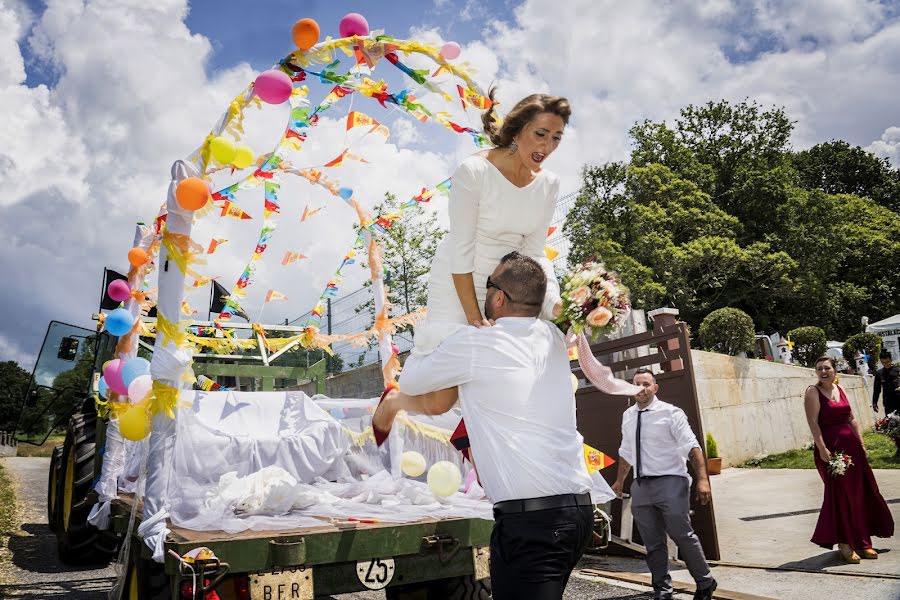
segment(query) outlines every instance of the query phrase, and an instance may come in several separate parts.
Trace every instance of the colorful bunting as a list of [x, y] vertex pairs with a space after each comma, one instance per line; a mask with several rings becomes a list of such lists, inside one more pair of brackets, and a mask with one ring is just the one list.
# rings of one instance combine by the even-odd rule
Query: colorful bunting
[[218, 246], [227, 242], [227, 239], [217, 239], [213, 238], [210, 242], [209, 246], [207, 250], [207, 254], [211, 254], [214, 253]]

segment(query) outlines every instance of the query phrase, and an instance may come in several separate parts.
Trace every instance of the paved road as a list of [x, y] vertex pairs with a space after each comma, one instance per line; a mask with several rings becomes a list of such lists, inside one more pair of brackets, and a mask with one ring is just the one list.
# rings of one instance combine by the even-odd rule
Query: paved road
[[[105, 600], [115, 580], [115, 570], [113, 566], [100, 569], [82, 570], [64, 565], [58, 561], [56, 553], [56, 538], [48, 529], [46, 513], [47, 475], [49, 458], [2, 458], [2, 464], [15, 483], [21, 524], [19, 534], [11, 538], [8, 549], [0, 549], [0, 558], [11, 555], [11, 564], [0, 566], [0, 578], [8, 584], [0, 586], [0, 598], [43, 600], [64, 597], [68, 600]], [[583, 577], [576, 573], [571, 580], [565, 594], [566, 600], [643, 600], [653, 597], [638, 586], [623, 587], [593, 578]], [[384, 600], [383, 592], [363, 592], [341, 595], [332, 600]]]

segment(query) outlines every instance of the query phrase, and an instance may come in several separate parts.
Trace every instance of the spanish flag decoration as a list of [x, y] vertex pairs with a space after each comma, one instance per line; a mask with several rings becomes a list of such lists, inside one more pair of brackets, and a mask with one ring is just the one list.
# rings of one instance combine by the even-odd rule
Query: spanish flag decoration
[[615, 463], [615, 460], [596, 449], [586, 444], [583, 445], [585, 463], [586, 463], [588, 470], [591, 474], [598, 472], [604, 468]]

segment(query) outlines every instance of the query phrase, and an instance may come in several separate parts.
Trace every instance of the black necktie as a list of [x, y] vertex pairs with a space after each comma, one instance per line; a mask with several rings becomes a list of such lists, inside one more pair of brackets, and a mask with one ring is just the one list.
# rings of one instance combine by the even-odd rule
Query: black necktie
[[636, 436], [636, 476], [639, 481], [642, 477], [641, 460], [641, 417], [644, 411], [645, 410], [639, 410], [637, 415]]

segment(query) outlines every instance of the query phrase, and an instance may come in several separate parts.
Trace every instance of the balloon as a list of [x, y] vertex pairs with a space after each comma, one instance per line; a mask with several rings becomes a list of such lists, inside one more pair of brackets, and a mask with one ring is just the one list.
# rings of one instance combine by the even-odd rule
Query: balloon
[[226, 165], [231, 163], [235, 157], [236, 149], [234, 142], [229, 138], [225, 136], [217, 136], [210, 141], [210, 152], [214, 159], [220, 163]]
[[450, 496], [458, 490], [462, 482], [462, 476], [460, 470], [454, 463], [447, 461], [439, 461], [429, 469], [427, 477], [427, 483], [434, 495], [444, 497]]
[[468, 472], [464, 480], [463, 485], [463, 489], [464, 493], [468, 493], [473, 483], [475, 483], [477, 479], [477, 474], [474, 468], [471, 468]]
[[109, 387], [104, 377], [101, 376], [98, 382], [98, 394], [103, 398], [107, 398], [108, 390], [109, 392]]
[[123, 395], [127, 394], [127, 386], [124, 385], [122, 378], [123, 361], [119, 359], [112, 359], [105, 364], [103, 368], [103, 377], [109, 389], [118, 394]]
[[339, 196], [345, 200], [349, 200], [353, 195], [353, 190], [349, 188], [345, 187], [341, 187], [339, 190]]
[[305, 18], [296, 22], [292, 29], [292, 37], [295, 44], [298, 48], [305, 51], [310, 49], [318, 42], [320, 34], [320, 28], [317, 22], [310, 18]]
[[572, 388], [573, 393], [577, 392], [577, 391], [579, 387], [579, 381], [577, 377], [573, 374], [570, 373], [571, 382]]
[[273, 104], [281, 104], [287, 100], [291, 95], [293, 89], [293, 85], [290, 77], [281, 70], [271, 69], [264, 72], [257, 76], [254, 85], [254, 90], [257, 96], [266, 103]]
[[131, 289], [127, 281], [119, 279], [111, 282], [108, 287], [107, 290], [109, 297], [116, 301], [122, 302], [131, 296]]
[[254, 154], [251, 148], [244, 145], [236, 147], [235, 155], [232, 161], [233, 166], [239, 169], [243, 169], [251, 165], [254, 161]]
[[129, 311], [123, 308], [117, 308], [107, 314], [105, 322], [105, 329], [112, 335], [120, 337], [128, 333], [133, 327], [135, 322], [134, 318]]
[[195, 177], [189, 177], [178, 183], [175, 193], [177, 202], [183, 209], [191, 211], [197, 210], [205, 206], [209, 198], [209, 188], [206, 182], [199, 178]]
[[146, 403], [133, 405], [119, 416], [119, 428], [120, 432], [125, 439], [132, 441], [139, 441], [143, 439], [148, 435], [150, 427], [150, 421]]
[[127, 389], [129, 398], [132, 403], [138, 403], [146, 397], [152, 388], [152, 378], [148, 373], [137, 377], [131, 382]]
[[147, 262], [149, 258], [147, 252], [143, 249], [139, 247], [135, 247], [128, 251], [128, 260], [131, 265], [137, 267], [141, 266]]
[[453, 60], [459, 57], [461, 52], [461, 48], [459, 44], [455, 42], [451, 41], [444, 44], [441, 48], [439, 52], [440, 55], [447, 60]]
[[149, 374], [150, 370], [150, 363], [145, 358], [138, 357], [127, 360], [122, 368], [122, 379], [125, 386], [130, 388], [131, 383], [140, 376]]
[[341, 37], [362, 36], [367, 36], [369, 32], [369, 26], [367, 20], [361, 15], [357, 13], [349, 13], [342, 18], [339, 24], [339, 32]]
[[422, 475], [426, 469], [426, 460], [423, 455], [415, 451], [405, 451], [401, 456], [401, 464], [400, 464], [402, 472], [409, 477], [416, 478]]

